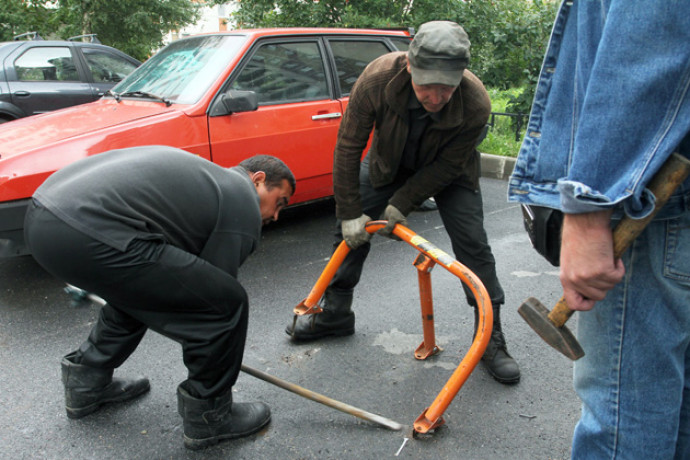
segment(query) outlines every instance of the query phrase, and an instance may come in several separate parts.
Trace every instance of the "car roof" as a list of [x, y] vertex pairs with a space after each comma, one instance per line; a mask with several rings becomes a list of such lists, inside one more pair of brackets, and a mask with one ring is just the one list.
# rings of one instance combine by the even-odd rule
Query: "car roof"
[[[37, 47], [66, 46], [82, 48], [95, 48], [103, 50], [107, 50], [141, 66], [141, 61], [116, 48], [101, 43], [66, 40], [41, 40], [20, 40], [0, 42], [0, 62], [16, 50], [22, 48]], [[2, 71], [0, 68], [0, 75]]]
[[126, 54], [116, 48], [100, 43], [65, 40], [44, 40], [20, 40], [0, 42], [0, 55], [5, 55], [22, 46], [64, 46], [87, 47], [92, 47], [104, 49], [114, 50], [119, 53]]
[[338, 28], [298, 27], [289, 27], [285, 28], [269, 28], [241, 29], [231, 30], [224, 32], [216, 32], [200, 34], [184, 38], [190, 38], [201, 35], [242, 35], [251, 36], [256, 38], [264, 36], [303, 35], [322, 35], [326, 34], [333, 35], [368, 35], [377, 36], [386, 35], [390, 36], [411, 37], [413, 33], [413, 29], [372, 29]]
[[0, 42], [0, 46], [5, 45], [14, 44], [15, 46], [19, 46], [29, 44], [44, 45], [53, 46], [58, 45], [63, 46], [67, 44], [78, 46], [83, 46], [110, 47], [101, 43], [66, 40], [44, 40], [20, 40], [8, 41]]

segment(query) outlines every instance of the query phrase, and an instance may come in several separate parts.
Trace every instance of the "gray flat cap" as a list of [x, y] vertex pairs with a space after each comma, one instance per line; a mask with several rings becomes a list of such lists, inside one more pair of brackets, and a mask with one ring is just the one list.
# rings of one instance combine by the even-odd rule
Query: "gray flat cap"
[[468, 66], [470, 55], [470, 41], [464, 29], [459, 25], [450, 21], [431, 21], [421, 25], [419, 30], [411, 42], [408, 54], [413, 82], [418, 85], [439, 84], [451, 86], [458, 86], [462, 78], [463, 72]]

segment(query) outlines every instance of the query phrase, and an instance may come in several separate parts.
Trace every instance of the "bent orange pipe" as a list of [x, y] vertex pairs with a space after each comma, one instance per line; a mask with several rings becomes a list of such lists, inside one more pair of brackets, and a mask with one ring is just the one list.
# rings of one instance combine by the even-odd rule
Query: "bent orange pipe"
[[[443, 251], [405, 226], [397, 224], [392, 233], [456, 276], [471, 290], [477, 302], [479, 320], [475, 337], [467, 353], [430, 406], [416, 419], [413, 426], [416, 433], [427, 433], [444, 423], [443, 414], [480, 360], [490, 340], [493, 322], [493, 314], [489, 295], [481, 280], [465, 266]], [[333, 276], [349, 252], [349, 248], [343, 240], [336, 250], [307, 298], [294, 309], [295, 316], [322, 311], [318, 304]], [[372, 221], [366, 224], [366, 230], [371, 234], [386, 226], [386, 221]]]
[[318, 304], [325, 291], [336, 272], [351, 249], [349, 248], [343, 240], [331, 257], [325, 268], [307, 297], [294, 308], [295, 315], [302, 315], [322, 312], [322, 308]]
[[441, 352], [443, 349], [436, 345], [435, 340], [434, 320], [432, 290], [430, 273], [436, 263], [422, 253], [419, 253], [413, 264], [418, 269], [418, 279], [421, 307], [421, 312], [423, 331], [423, 342], [415, 351], [415, 358], [422, 360]]

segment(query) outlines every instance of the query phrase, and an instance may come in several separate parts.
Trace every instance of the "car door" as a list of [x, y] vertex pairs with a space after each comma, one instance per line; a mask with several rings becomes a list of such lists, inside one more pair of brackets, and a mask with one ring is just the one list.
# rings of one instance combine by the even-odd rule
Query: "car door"
[[231, 78], [226, 90], [238, 90], [253, 91], [258, 95], [259, 108], [255, 111], [208, 118], [212, 160], [216, 163], [225, 166], [235, 165], [243, 159], [256, 154], [267, 154], [281, 158], [291, 169], [298, 180], [297, 193], [293, 201], [306, 201], [331, 194], [330, 173], [332, 166], [332, 155], [342, 110], [341, 102], [333, 97], [330, 71], [326, 63], [324, 45], [318, 37], [310, 38], [287, 38], [266, 40], [257, 44]]
[[72, 50], [70, 46], [46, 46], [33, 45], [19, 50], [18, 55], [12, 59], [12, 67], [8, 73], [8, 84], [11, 95], [12, 103], [21, 109], [28, 115], [42, 113], [70, 106], [89, 102], [95, 99], [89, 84], [84, 81]]
[[332, 36], [327, 38], [328, 45], [336, 71], [337, 81], [337, 89], [344, 109], [346, 109], [352, 87], [364, 68], [372, 61], [378, 57], [391, 51], [402, 50], [406, 50], [405, 45], [409, 43], [409, 39], [401, 37], [389, 43], [387, 39], [371, 37], [342, 37]]
[[257, 44], [233, 75], [226, 89], [252, 91], [257, 93], [259, 105], [258, 111], [209, 118], [209, 130], [213, 162], [227, 166], [234, 165], [246, 157], [257, 154], [268, 154], [281, 158], [291, 168], [298, 182], [294, 203], [326, 197], [333, 195], [332, 178], [333, 156], [338, 131], [352, 85], [366, 65], [376, 57], [395, 49], [384, 37], [347, 37], [339, 38], [284, 38], [268, 40]]

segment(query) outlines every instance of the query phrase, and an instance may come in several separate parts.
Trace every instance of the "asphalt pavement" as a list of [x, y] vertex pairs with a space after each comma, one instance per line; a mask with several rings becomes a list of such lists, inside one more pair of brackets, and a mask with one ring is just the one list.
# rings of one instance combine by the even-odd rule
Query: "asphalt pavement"
[[[557, 271], [533, 251], [523, 228], [518, 205], [506, 201], [506, 181], [484, 177], [481, 182], [485, 204], [485, 223], [507, 299], [502, 317], [510, 352], [521, 366], [522, 378], [517, 385], [502, 385], [491, 378], [480, 363], [443, 414], [446, 423], [431, 434], [405, 441], [413, 421], [435, 400], [471, 345], [474, 318], [464, 299], [459, 280], [437, 265], [432, 272], [436, 342], [444, 351], [421, 362], [412, 353], [423, 340], [417, 275], [413, 262], [418, 252], [407, 244], [376, 236], [355, 298], [356, 332], [353, 336], [305, 344], [292, 344], [283, 330], [292, 319], [292, 308], [305, 298], [328, 262], [335, 219], [333, 201], [287, 210], [280, 221], [265, 228], [259, 250], [241, 267], [240, 278], [250, 297], [250, 321], [244, 364], [324, 395], [403, 424], [407, 428], [397, 432], [303, 398], [242, 372], [234, 389], [235, 401], [261, 400], [271, 405], [272, 421], [268, 428], [256, 435], [195, 452], [183, 448], [182, 421], [177, 412], [176, 386], [186, 378], [179, 345], [151, 331], [116, 375], [148, 375], [152, 391], [135, 402], [108, 408], [77, 421], [66, 418], [59, 358], [76, 348], [86, 337], [97, 316], [97, 306], [73, 306], [61, 283], [42, 270], [30, 257], [0, 259], [0, 459], [382, 459], [569, 459], [571, 435], [579, 414], [579, 402], [571, 387], [572, 362], [544, 344], [519, 316], [516, 309], [528, 296], [535, 296], [550, 308], [561, 295]], [[412, 213], [408, 227], [446, 252], [453, 254], [437, 211]], [[576, 316], [568, 324], [575, 328]]]

